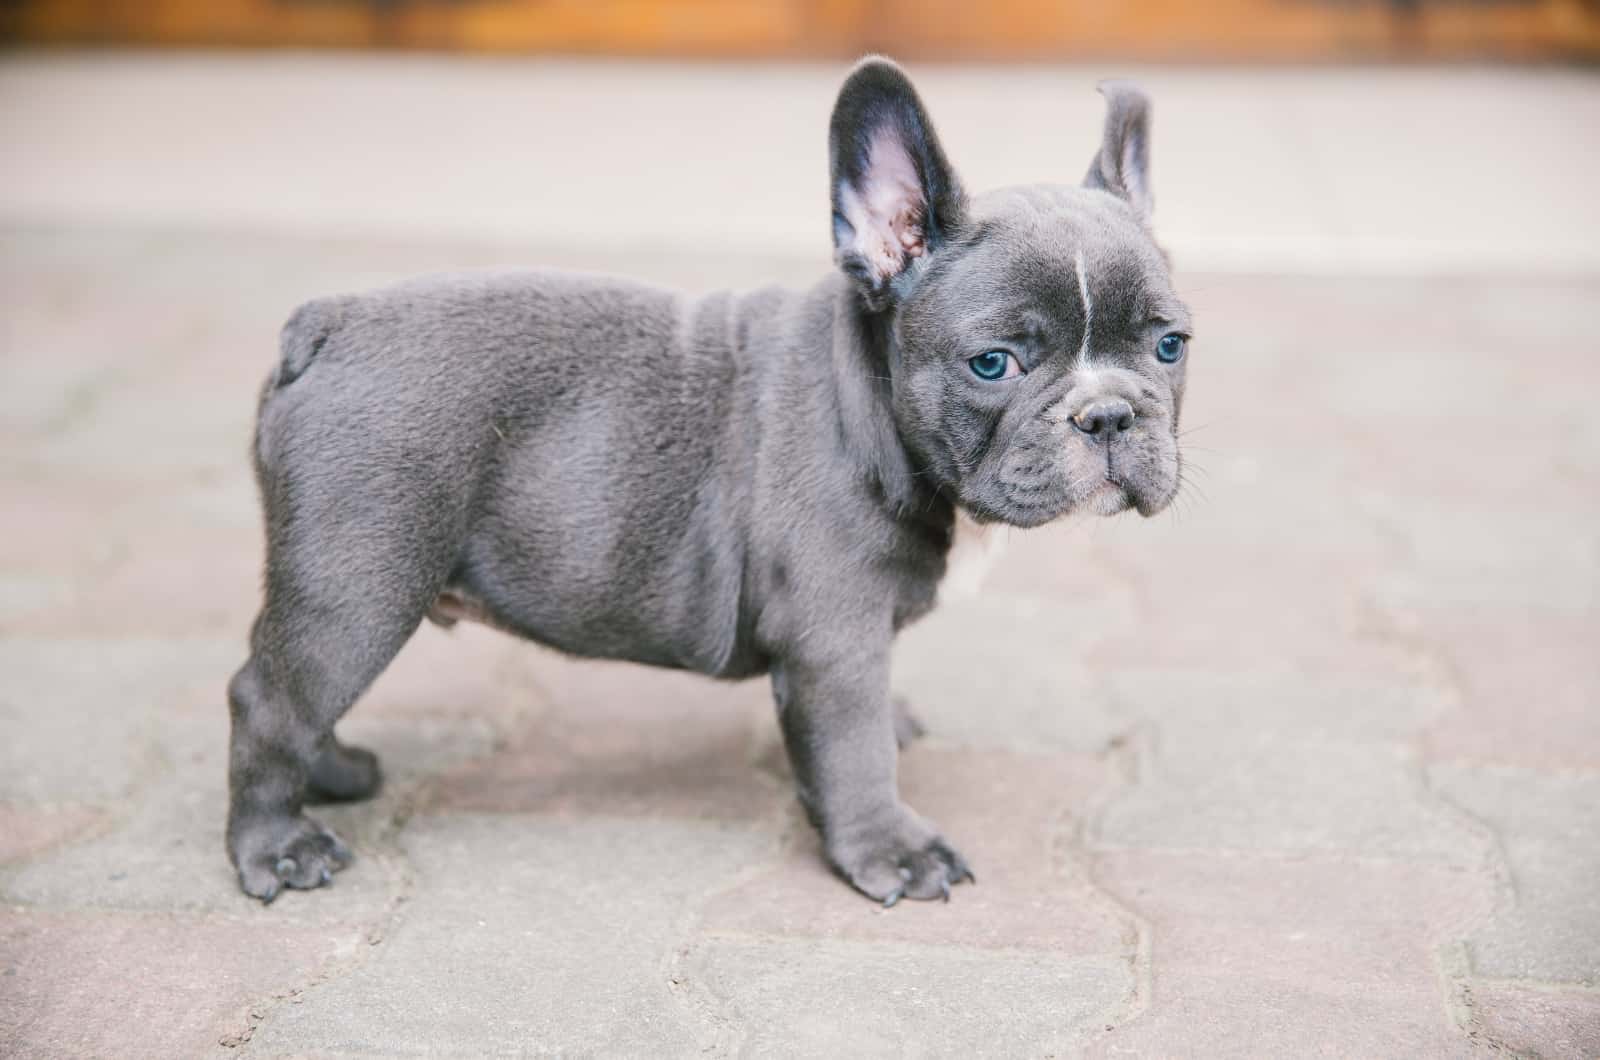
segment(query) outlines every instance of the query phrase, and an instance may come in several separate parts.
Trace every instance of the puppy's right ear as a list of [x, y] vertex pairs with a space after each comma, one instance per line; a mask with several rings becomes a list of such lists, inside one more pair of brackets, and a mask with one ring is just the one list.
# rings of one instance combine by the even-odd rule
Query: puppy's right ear
[[895, 282], [918, 257], [934, 253], [961, 221], [966, 200], [909, 79], [891, 60], [871, 56], [857, 65], [842, 87], [833, 112], [830, 128], [831, 197], [836, 264], [854, 281], [867, 307], [874, 312], [887, 308], [896, 298]]
[[1141, 89], [1127, 81], [1109, 80], [1101, 83], [1099, 89], [1106, 100], [1107, 107], [1101, 148], [1092, 162], [1084, 182], [1085, 186], [1106, 191], [1127, 201], [1141, 217], [1148, 218], [1153, 208], [1149, 179], [1150, 100]]

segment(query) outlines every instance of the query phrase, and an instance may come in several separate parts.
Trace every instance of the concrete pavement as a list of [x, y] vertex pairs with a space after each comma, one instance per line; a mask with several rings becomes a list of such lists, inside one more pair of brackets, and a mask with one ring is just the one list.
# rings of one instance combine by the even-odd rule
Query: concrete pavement
[[[902, 758], [910, 802], [939, 820], [982, 882], [948, 904], [877, 909], [832, 880], [795, 805], [761, 682], [732, 685], [620, 665], [574, 662], [479, 628], [423, 630], [340, 730], [378, 749], [391, 782], [377, 801], [323, 812], [359, 852], [333, 888], [258, 906], [236, 893], [222, 850], [224, 686], [256, 606], [261, 532], [245, 452], [255, 391], [283, 316], [300, 299], [419, 272], [516, 261], [612, 270], [690, 287], [810, 281], [827, 260], [787, 187], [821, 200], [815, 177], [826, 101], [808, 70], [766, 74], [757, 89], [820, 139], [795, 156], [766, 154], [722, 189], [719, 157], [651, 170], [652, 182], [614, 199], [616, 174], [583, 179], [553, 152], [538, 182], [516, 168], [533, 156], [503, 133], [546, 79], [683, 102], [720, 93], [726, 70], [222, 59], [161, 65], [12, 58], [0, 64], [1, 124], [33, 149], [0, 175], [0, 1055], [1600, 1055], [1600, 383], [1593, 198], [1562, 167], [1593, 156], [1594, 78], [1576, 73], [1282, 73], [1249, 109], [1246, 75], [1166, 72], [1172, 97], [1227, 83], [1261, 150], [1345, 161], [1323, 172], [1322, 203], [1352, 196], [1342, 222], [1276, 186], [1212, 189], [1200, 129], [1157, 144], [1159, 223], [1171, 208], [1198, 327], [1186, 414], [1194, 487], [1171, 514], [1013, 534], [1005, 559], [977, 600], [949, 605], [905, 636], [894, 672], [931, 734]], [[1523, 121], [1529, 154], [1456, 140], [1463, 186], [1393, 214], [1388, 252], [1363, 258], [1362, 219], [1400, 210], [1443, 148], [1350, 157], [1345, 130], [1389, 107]], [[355, 154], [369, 126], [337, 122], [306, 99], [307, 68], [332, 92], [330, 111], [411, 92], [417, 101], [483, 93], [452, 145], [419, 174]], [[1075, 161], [1093, 138], [1085, 114], [1029, 144], [975, 132], [945, 137], [956, 162], [973, 157], [990, 184], [1010, 160]], [[1090, 72], [941, 72], [933, 79], [959, 125], [968, 90], [985, 99]], [[1348, 126], [1283, 124], [1342, 77], [1351, 86]], [[697, 120], [609, 131], [651, 137], [662, 158], [715, 131]], [[1476, 182], [1543, 181], [1499, 212], [1463, 206]], [[321, 233], [368, 170], [395, 183], [371, 186], [371, 211]], [[725, 215], [693, 195], [753, 204], [734, 234], [701, 239]], [[1205, 256], [1236, 221], [1267, 235], [1240, 254]], [[320, 162], [269, 200], [288, 147]], [[167, 111], [95, 115], [104, 100], [167, 98]], [[428, 179], [461, 179], [485, 194], [423, 196]], [[682, 214], [652, 206], [652, 196], [695, 190]], [[400, 117], [374, 119], [373, 140], [400, 143]], [[578, 112], [528, 119], [554, 137]]]

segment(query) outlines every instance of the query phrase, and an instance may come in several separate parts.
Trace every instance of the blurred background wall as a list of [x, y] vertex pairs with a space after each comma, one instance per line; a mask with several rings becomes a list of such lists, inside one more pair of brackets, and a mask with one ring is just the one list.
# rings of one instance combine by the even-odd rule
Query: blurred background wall
[[844, 57], [881, 49], [907, 59], [1075, 59], [1106, 58], [1162, 60], [1578, 59], [1600, 57], [1600, 4], [1595, 0], [1202, 0], [1010, 0], [999, 4], [958, 0], [140, 0], [8, 0], [0, 5], [0, 37], [13, 42], [228, 46], [354, 47], [692, 57]]

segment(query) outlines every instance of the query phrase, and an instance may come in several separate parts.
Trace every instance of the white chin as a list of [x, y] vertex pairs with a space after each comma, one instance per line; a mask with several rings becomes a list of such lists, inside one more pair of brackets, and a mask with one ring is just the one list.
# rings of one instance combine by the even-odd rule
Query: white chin
[[1102, 483], [1081, 502], [1080, 509], [1086, 512], [1102, 516], [1110, 516], [1118, 514], [1128, 509], [1131, 503], [1127, 493], [1122, 487], [1108, 481]]

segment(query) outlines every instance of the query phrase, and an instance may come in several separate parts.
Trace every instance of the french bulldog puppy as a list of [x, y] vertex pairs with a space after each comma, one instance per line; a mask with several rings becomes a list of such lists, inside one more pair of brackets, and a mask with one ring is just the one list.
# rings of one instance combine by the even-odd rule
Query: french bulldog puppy
[[375, 755], [337, 740], [333, 727], [425, 619], [474, 619], [577, 656], [621, 659], [733, 679], [769, 674], [799, 797], [837, 874], [878, 902], [945, 897], [973, 874], [955, 847], [899, 797], [888, 661], [895, 632], [933, 607], [958, 520], [1033, 528], [1069, 513], [1161, 512], [1180, 488], [1178, 424], [1191, 320], [1150, 231], [1148, 100], [1133, 86], [1108, 82], [1104, 134], [1082, 185], [1017, 187], [968, 197], [909, 80], [893, 62], [869, 57], [843, 83], [830, 124], [831, 223], [837, 270], [803, 293], [774, 289], [691, 297], [622, 280], [542, 270], [431, 276], [368, 294], [323, 298], [299, 307], [282, 330], [280, 358], [261, 392], [254, 455], [267, 535], [264, 605], [252, 629], [250, 657], [232, 681], [228, 850], [245, 892], [268, 902], [284, 888], [317, 888], [351, 858], [342, 841], [302, 810], [309, 801], [365, 798], [380, 784]]

